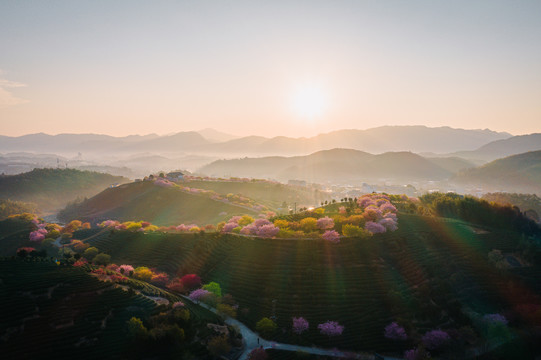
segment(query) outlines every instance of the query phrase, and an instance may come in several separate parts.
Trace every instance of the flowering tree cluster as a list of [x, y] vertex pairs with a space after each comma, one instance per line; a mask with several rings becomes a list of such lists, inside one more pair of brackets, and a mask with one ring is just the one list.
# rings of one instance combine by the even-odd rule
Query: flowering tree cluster
[[35, 230], [31, 232], [30, 231], [29, 237], [30, 241], [39, 242], [41, 242], [47, 236], [48, 232], [46, 228], [47, 224], [42, 222], [35, 215], [31, 215], [33, 216], [31, 222], [33, 225]]
[[415, 349], [411, 349], [404, 352], [404, 359], [407, 360], [427, 360], [431, 358], [429, 353], [425, 350], [421, 348], [417, 348]]
[[299, 335], [301, 334], [309, 329], [309, 322], [305, 319], [302, 317], [293, 317], [292, 321], [293, 323], [292, 327], [293, 331], [295, 334]]
[[104, 228], [113, 228], [116, 230], [139, 231], [140, 232], [150, 232], [159, 230], [159, 227], [156, 226], [147, 221], [138, 221], [140, 222], [129, 221], [122, 223], [118, 221], [114, 220], [105, 220], [97, 225]]
[[439, 330], [433, 330], [428, 332], [422, 337], [422, 341], [425, 347], [430, 350], [435, 350], [441, 347], [447, 343], [451, 339], [448, 333], [442, 330], [438, 329]]
[[167, 179], [158, 177], [154, 182], [155, 185], [161, 187], [169, 188], [174, 186], [175, 184], [168, 180]]
[[235, 232], [240, 233], [244, 235], [251, 235], [268, 238], [275, 237], [278, 233], [281, 230], [266, 218], [262, 218], [254, 219], [248, 216], [233, 216], [222, 228], [222, 232]]
[[201, 230], [196, 224], [184, 225], [186, 224], [181, 224], [177, 226], [176, 227], [175, 229], [180, 232], [198, 232]]
[[197, 287], [201, 285], [201, 279], [198, 275], [194, 274], [186, 274], [180, 279], [184, 287], [188, 289], [192, 289]]
[[382, 194], [367, 194], [357, 199], [357, 203], [362, 212], [362, 215], [366, 221], [365, 228], [368, 231], [374, 234], [379, 233], [383, 233], [387, 231], [396, 231], [398, 227], [396, 214], [397, 210], [395, 206], [389, 201], [389, 196]]
[[327, 216], [324, 217], [317, 220], [317, 227], [322, 230], [328, 230], [333, 229], [335, 224], [333, 219]]
[[395, 322], [391, 323], [385, 327], [384, 336], [389, 339], [396, 340], [405, 340], [407, 339], [407, 335], [404, 328], [400, 326]]
[[44, 239], [48, 232], [45, 228], [38, 228], [38, 229], [34, 231], [29, 234], [29, 238], [31, 241], [40, 242]]
[[508, 320], [503, 315], [499, 314], [487, 314], [483, 316], [483, 320], [485, 323], [493, 325], [498, 324], [506, 325], [508, 324]]
[[134, 267], [130, 265], [124, 264], [119, 266], [119, 272], [123, 274], [131, 276], [132, 275], [134, 271]]
[[340, 241], [340, 237], [339, 233], [334, 230], [327, 230], [322, 236], [322, 238], [333, 243], [339, 243]]
[[189, 299], [195, 302], [201, 301], [211, 294], [212, 293], [208, 291], [203, 289], [196, 289], [189, 294]]
[[329, 336], [337, 336], [341, 335], [344, 329], [344, 326], [338, 324], [340, 323], [333, 321], [329, 321], [318, 325], [318, 329], [319, 329], [321, 334]]
[[31, 247], [21, 247], [16, 250], [16, 254], [20, 256], [24, 254], [26, 257], [26, 255], [31, 253], [31, 252], [35, 251], [35, 248]]
[[182, 302], [180, 301], [176, 301], [178, 302], [173, 303], [172, 307], [175, 308], [180, 308], [185, 306], [186, 305]]
[[165, 273], [159, 273], [157, 272], [152, 275], [151, 280], [150, 280], [152, 284], [159, 286], [164, 287], [169, 283], [169, 276]]
[[[100, 280], [102, 281], [119, 282], [124, 282], [128, 280], [129, 279], [125, 276], [120, 274], [112, 271], [107, 271], [108, 269], [102, 267], [95, 269], [91, 270], [91, 274], [95, 276]], [[81, 265], [76, 265], [79, 266], [85, 265], [83, 264]]]
[[167, 232], [182, 232], [199, 233], [203, 229], [208, 231], [212, 231], [217, 230], [215, 226], [211, 224], [207, 224], [202, 228], [194, 224], [184, 225], [186, 224], [181, 224], [177, 226], [159, 227], [154, 225], [147, 221], [138, 221], [140, 222], [129, 221], [122, 223], [118, 221], [114, 220], [107, 220], [98, 224], [99, 227], [109, 228], [122, 231], [123, 230], [129, 231], [148, 232], [160, 231]]
[[81, 258], [77, 260], [73, 265], [75, 267], [80, 267], [85, 265], [89, 263], [88, 262], [85, 258]]

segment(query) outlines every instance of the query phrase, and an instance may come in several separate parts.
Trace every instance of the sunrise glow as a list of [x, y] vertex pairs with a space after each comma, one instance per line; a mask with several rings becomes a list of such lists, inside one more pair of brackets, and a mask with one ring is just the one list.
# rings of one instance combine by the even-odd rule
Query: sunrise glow
[[327, 93], [320, 87], [313, 85], [305, 85], [296, 88], [291, 97], [291, 103], [296, 115], [301, 117], [304, 120], [313, 121], [322, 116], [329, 107], [329, 99]]

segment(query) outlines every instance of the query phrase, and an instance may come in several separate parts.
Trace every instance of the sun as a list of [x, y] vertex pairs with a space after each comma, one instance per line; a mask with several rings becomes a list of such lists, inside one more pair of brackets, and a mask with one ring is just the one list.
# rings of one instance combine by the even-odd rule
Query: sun
[[291, 97], [291, 104], [294, 111], [301, 117], [307, 120], [313, 121], [324, 114], [328, 107], [329, 103], [328, 95], [321, 87], [313, 85], [304, 85], [296, 88]]

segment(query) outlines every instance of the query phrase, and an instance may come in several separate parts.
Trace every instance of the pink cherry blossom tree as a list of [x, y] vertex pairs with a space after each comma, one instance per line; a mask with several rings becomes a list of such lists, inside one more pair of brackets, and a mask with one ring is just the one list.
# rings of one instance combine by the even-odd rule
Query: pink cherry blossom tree
[[333, 230], [327, 230], [322, 236], [322, 238], [328, 241], [335, 243], [339, 243], [340, 241], [340, 237], [339, 233]]
[[328, 321], [326, 322], [318, 325], [318, 329], [319, 329], [321, 334], [329, 336], [337, 336], [341, 335], [344, 329], [344, 326], [338, 324], [340, 323], [333, 321]]
[[206, 290], [202, 289], [198, 289], [193, 291], [189, 294], [189, 299], [195, 302], [198, 302], [202, 300], [209, 295], [210, 295], [210, 292]]
[[333, 228], [334, 226], [334, 221], [333, 219], [326, 216], [317, 220], [317, 227], [322, 230], [328, 230]]
[[309, 322], [305, 319], [302, 317], [293, 317], [292, 321], [293, 323], [292, 327], [293, 331], [295, 334], [299, 335], [301, 334], [309, 329]]
[[368, 221], [365, 225], [365, 229], [373, 234], [382, 233], [386, 232], [386, 228], [382, 225], [378, 223], [372, 221]]
[[395, 322], [391, 323], [385, 327], [384, 336], [389, 339], [396, 340], [406, 340], [407, 336], [404, 328], [400, 326]]

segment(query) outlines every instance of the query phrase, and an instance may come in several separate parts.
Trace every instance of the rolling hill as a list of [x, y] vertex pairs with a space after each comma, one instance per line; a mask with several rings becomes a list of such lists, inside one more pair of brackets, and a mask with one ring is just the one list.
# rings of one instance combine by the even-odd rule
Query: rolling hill
[[262, 178], [271, 178], [286, 181], [290, 179], [300, 179], [315, 182], [331, 181], [336, 182], [361, 181], [385, 179], [393, 179], [399, 181], [405, 181], [418, 179], [439, 180], [449, 177], [452, 173], [435, 162], [409, 152], [386, 153], [378, 155], [374, 155], [361, 151], [346, 149], [334, 149], [317, 152], [307, 156], [247, 158], [232, 160], [219, 160], [201, 168], [200, 172], [215, 176], [232, 176]]
[[283, 208], [283, 203], [290, 205], [296, 202], [298, 207], [305, 206], [317, 206], [322, 201], [331, 200], [330, 195], [326, 193], [310, 187], [289, 186], [284, 184], [261, 181], [240, 182], [238, 181], [196, 181], [185, 182], [185, 185], [197, 188], [211, 190], [221, 194], [226, 194], [233, 193], [248, 197], [266, 206], [275, 211], [287, 211]]
[[12, 175], [0, 176], [0, 199], [6, 199], [34, 203], [37, 205], [40, 211], [47, 213], [57, 210], [65, 206], [69, 202], [79, 198], [92, 196], [96, 194], [112, 184], [128, 181], [128, 179], [107, 174], [88, 171], [83, 171], [72, 169], [35, 169], [29, 172], [16, 175]]
[[250, 214], [257, 215], [255, 210], [211, 199], [205, 196], [185, 192], [175, 188], [166, 188], [160, 187], [149, 181], [125, 184], [114, 188], [109, 188], [91, 198], [80, 203], [74, 204], [61, 211], [58, 215], [59, 219], [66, 221], [77, 219], [95, 223], [109, 219], [124, 221], [149, 221], [156, 225], [165, 226], [178, 225], [182, 223], [199, 225], [214, 224], [227, 219], [234, 215]]
[[453, 180], [462, 184], [477, 185], [489, 190], [513, 192], [532, 193], [541, 194], [541, 151], [533, 151], [496, 160], [479, 167], [465, 170], [459, 173]]

